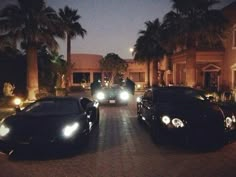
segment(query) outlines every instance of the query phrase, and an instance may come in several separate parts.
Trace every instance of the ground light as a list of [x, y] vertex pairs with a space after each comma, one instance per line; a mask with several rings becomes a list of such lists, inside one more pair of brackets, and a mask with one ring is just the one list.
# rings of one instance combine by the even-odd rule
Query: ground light
[[16, 97], [13, 101], [13, 102], [16, 107], [20, 107], [21, 103], [22, 105], [22, 100], [18, 97]]

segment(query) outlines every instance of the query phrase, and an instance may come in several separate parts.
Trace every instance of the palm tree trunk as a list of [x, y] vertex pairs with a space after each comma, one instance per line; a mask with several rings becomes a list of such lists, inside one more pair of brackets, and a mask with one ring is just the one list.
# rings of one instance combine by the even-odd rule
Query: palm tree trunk
[[149, 89], [150, 85], [150, 62], [151, 64], [150, 59], [148, 59], [147, 62], [147, 76], [148, 74], [147, 79], [147, 86]]
[[67, 60], [68, 64], [67, 77], [67, 82], [66, 86], [67, 84], [67, 88], [68, 90], [71, 85], [71, 81], [72, 77], [71, 78], [72, 73], [71, 69], [72, 70], [71, 55], [71, 39], [70, 35], [67, 35]]
[[38, 84], [38, 68], [37, 53], [37, 49], [34, 47], [29, 47], [27, 50], [27, 84], [28, 96], [28, 100], [36, 100], [36, 93], [37, 93], [39, 89]]
[[152, 85], [154, 85], [158, 86], [159, 84], [158, 69], [158, 61], [157, 60], [153, 60], [153, 80]]

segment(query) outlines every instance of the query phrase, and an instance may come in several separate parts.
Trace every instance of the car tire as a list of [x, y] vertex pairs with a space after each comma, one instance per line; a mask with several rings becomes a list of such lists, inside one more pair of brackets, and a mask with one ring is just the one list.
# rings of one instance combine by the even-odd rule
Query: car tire
[[143, 122], [141, 114], [139, 108], [138, 104], [137, 106], [137, 118], [138, 122], [142, 123]]
[[140, 113], [137, 112], [137, 118], [138, 122], [142, 123], [143, 121]]
[[86, 130], [82, 135], [78, 136], [77, 137], [74, 141], [74, 143], [73, 141], [74, 147], [81, 147], [85, 146], [86, 147], [89, 141], [90, 135], [89, 124], [87, 121], [85, 127]]
[[89, 108], [91, 109], [89, 113], [90, 117], [91, 115], [92, 121], [94, 124], [94, 125], [99, 124], [99, 109], [98, 109], [94, 107], [91, 107], [93, 108]]

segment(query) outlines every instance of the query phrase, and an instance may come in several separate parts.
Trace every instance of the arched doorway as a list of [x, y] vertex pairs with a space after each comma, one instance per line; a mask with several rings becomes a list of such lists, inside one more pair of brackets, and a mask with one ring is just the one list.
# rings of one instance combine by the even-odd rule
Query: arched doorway
[[219, 91], [219, 87], [220, 83], [219, 84], [220, 79], [220, 75], [219, 74], [221, 70], [222, 69], [218, 66], [213, 64], [208, 64], [208, 65], [202, 68], [203, 76], [204, 81], [203, 82], [204, 88], [208, 90], [215, 91]]

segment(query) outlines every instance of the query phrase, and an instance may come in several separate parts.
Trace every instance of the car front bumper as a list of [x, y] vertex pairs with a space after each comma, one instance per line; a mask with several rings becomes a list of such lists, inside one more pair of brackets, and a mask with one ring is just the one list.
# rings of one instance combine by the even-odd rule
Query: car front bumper
[[205, 146], [216, 145], [224, 141], [226, 134], [222, 129], [216, 130], [213, 129], [213, 130], [201, 128], [194, 129], [194, 128], [187, 127], [181, 128], [168, 128], [164, 127], [166, 128], [162, 128], [162, 137], [164, 137], [165, 138], [167, 142], [179, 143], [187, 145], [200, 146]]
[[111, 105], [124, 104], [128, 104], [128, 100], [126, 101], [124, 101], [116, 99], [106, 99], [104, 100], [100, 100], [99, 103], [105, 105]]
[[84, 143], [87, 139], [87, 134], [83, 133], [83, 134], [76, 135], [75, 137], [69, 138], [68, 139], [60, 137], [61, 138], [55, 137], [51, 138], [35, 137], [24, 139], [25, 140], [19, 139], [15, 139], [13, 140], [9, 138], [7, 139], [0, 139], [0, 151], [5, 153], [9, 153], [12, 150], [19, 148], [23, 149], [26, 148], [42, 149], [47, 150], [58, 148], [63, 146], [80, 145], [84, 144]]

